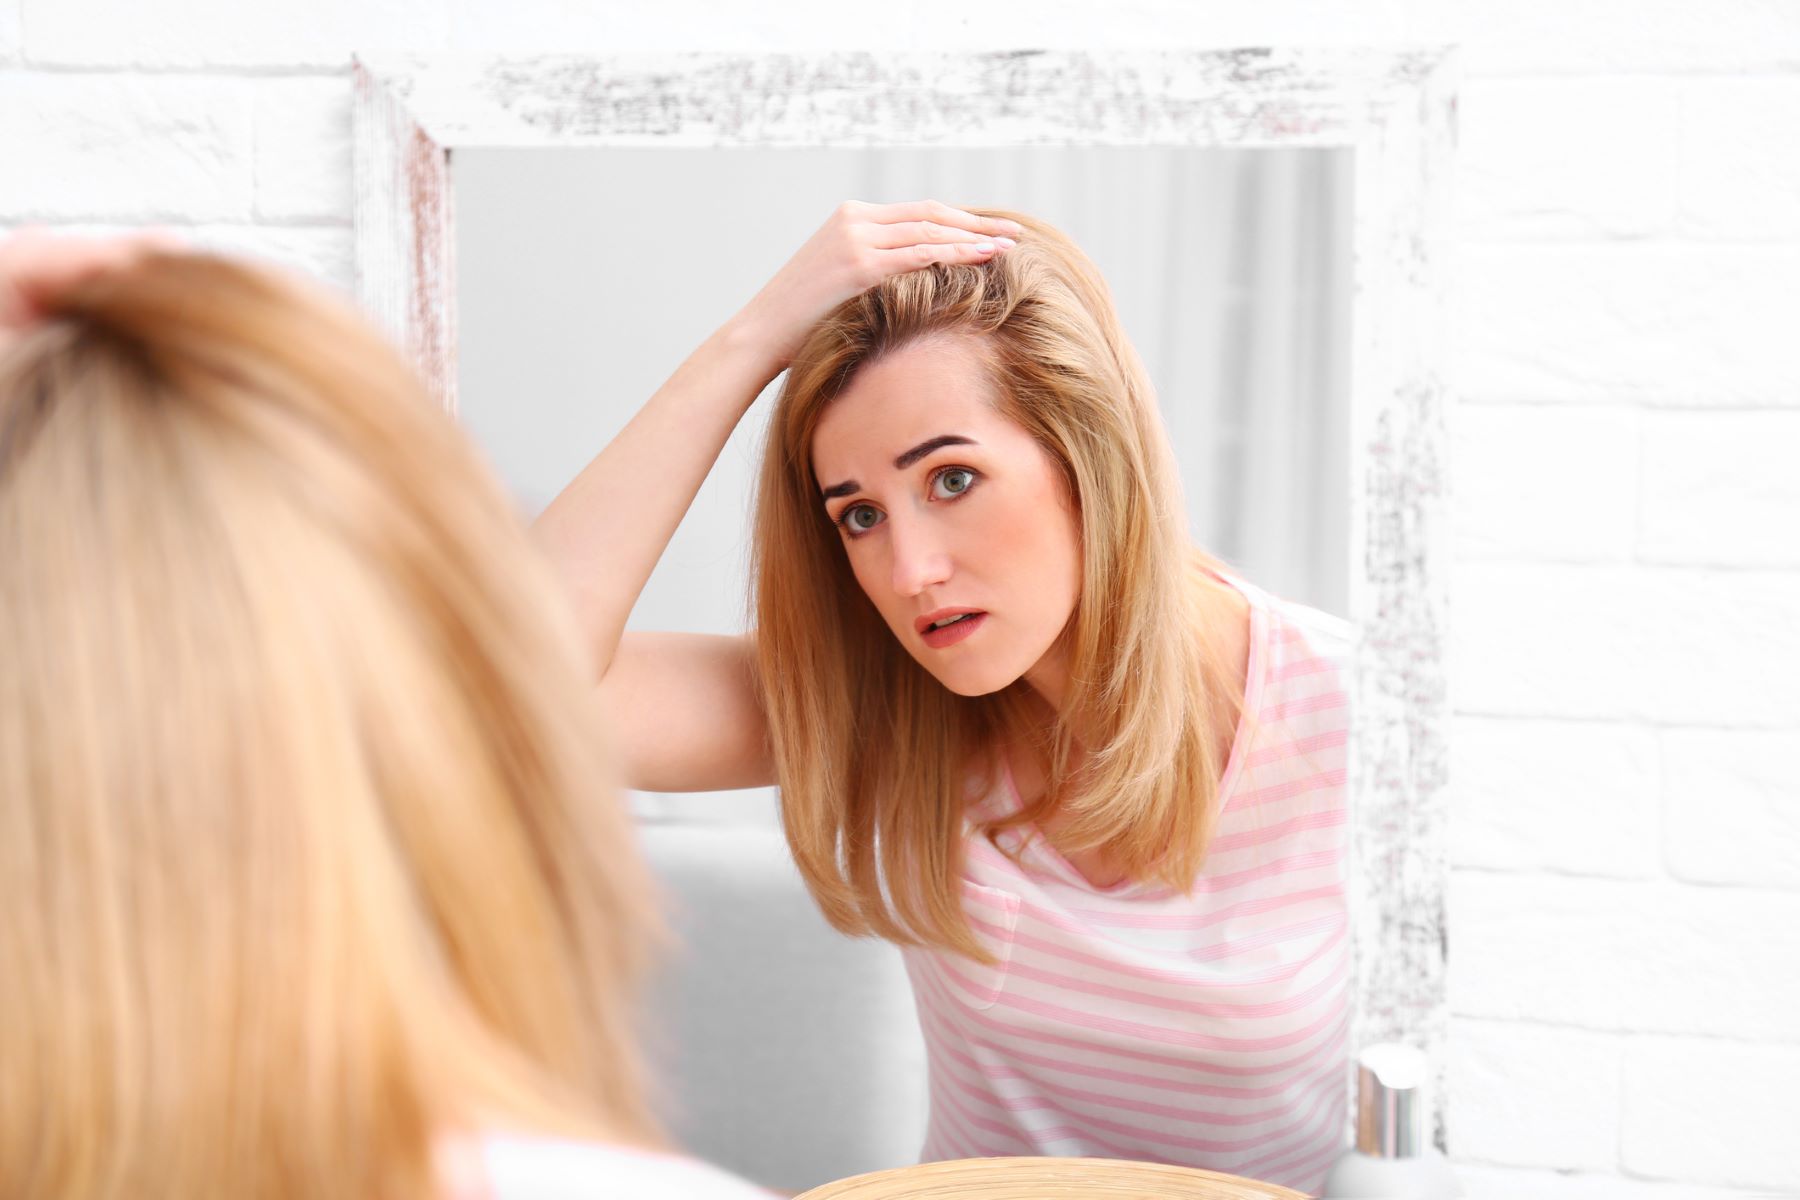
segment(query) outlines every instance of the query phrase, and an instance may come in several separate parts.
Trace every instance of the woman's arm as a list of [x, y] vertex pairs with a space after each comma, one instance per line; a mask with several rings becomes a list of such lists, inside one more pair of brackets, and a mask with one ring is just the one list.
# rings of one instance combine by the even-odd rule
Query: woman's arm
[[757, 394], [779, 372], [766, 341], [749, 328], [741, 312], [698, 347], [602, 451], [564, 488], [534, 522], [533, 534], [550, 555], [575, 604], [597, 679], [604, 680], [611, 667], [629, 613], [682, 518], [735, 427]]
[[662, 553], [739, 420], [766, 384], [784, 369], [812, 326], [839, 304], [893, 274], [940, 262], [981, 262], [1010, 243], [991, 239], [1017, 233], [1017, 226], [928, 201], [888, 205], [845, 203], [748, 304], [695, 350], [623, 429], [538, 517], [533, 530], [563, 578], [576, 607], [628, 787], [675, 791], [754, 786], [774, 782], [765, 719], [758, 704], [751, 650], [746, 637], [623, 634], [627, 618]]
[[752, 400], [778, 371], [765, 341], [736, 321], [717, 331], [690, 355], [635, 416], [538, 517], [533, 528], [569, 589], [587, 644], [614, 750], [626, 786], [653, 791], [711, 790], [758, 786], [773, 782], [773, 768], [756, 694], [751, 647], [745, 637], [623, 633], [631, 609], [709, 470]]

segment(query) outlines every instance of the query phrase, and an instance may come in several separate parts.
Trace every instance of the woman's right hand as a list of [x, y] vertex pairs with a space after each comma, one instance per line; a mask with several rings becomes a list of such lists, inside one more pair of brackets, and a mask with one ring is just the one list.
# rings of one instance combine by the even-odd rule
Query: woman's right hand
[[889, 277], [936, 263], [980, 263], [1012, 246], [1022, 228], [1012, 220], [979, 216], [933, 200], [888, 204], [845, 201], [736, 317], [770, 353], [775, 374], [786, 368], [810, 329], [840, 304]]
[[99, 275], [129, 266], [151, 251], [179, 252], [188, 248], [185, 241], [168, 229], [160, 228], [125, 234], [99, 235], [73, 235], [56, 233], [42, 226], [28, 226], [9, 235], [0, 235], [0, 352], [51, 311], [60, 296]]

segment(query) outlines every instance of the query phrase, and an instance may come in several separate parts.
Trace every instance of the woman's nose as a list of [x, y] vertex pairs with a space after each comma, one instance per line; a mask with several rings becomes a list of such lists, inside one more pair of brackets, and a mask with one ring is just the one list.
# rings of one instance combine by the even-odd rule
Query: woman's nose
[[896, 593], [907, 598], [915, 597], [928, 588], [946, 582], [952, 573], [950, 556], [923, 521], [903, 521], [890, 517], [889, 528], [889, 543], [892, 555], [892, 585]]

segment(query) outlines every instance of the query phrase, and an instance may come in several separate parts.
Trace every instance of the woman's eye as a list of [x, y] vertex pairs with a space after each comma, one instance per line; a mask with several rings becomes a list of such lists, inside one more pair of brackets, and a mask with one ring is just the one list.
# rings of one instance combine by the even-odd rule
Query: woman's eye
[[933, 493], [941, 498], [950, 498], [963, 494], [972, 487], [976, 477], [974, 472], [966, 468], [952, 467], [939, 472], [933, 481]]
[[852, 505], [839, 516], [838, 523], [853, 536], [866, 532], [880, 523], [882, 517], [879, 511], [869, 505]]

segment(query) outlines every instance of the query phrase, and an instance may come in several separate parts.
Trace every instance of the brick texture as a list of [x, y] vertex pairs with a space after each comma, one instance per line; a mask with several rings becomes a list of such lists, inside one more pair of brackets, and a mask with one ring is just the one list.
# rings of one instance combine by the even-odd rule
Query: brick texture
[[230, 0], [158, 0], [154, 3], [136, 3], [131, 0], [21, 0], [29, 59], [36, 64], [204, 69], [233, 68], [344, 68], [352, 52], [387, 48], [425, 51], [444, 48], [447, 23], [442, 0], [386, 0], [370, 5], [351, 0], [317, 0], [246, 4]]
[[1453, 574], [1451, 670], [1459, 710], [1472, 713], [1642, 720], [1662, 723], [1790, 728], [1800, 724], [1800, 584], [1800, 573], [1546, 564], [1464, 563]]
[[[1796, 737], [1792, 731], [1692, 730], [1671, 729], [1660, 735], [1668, 867], [1675, 877], [1697, 883], [1800, 888], [1800, 757], [1795, 754]], [[1789, 957], [1800, 956], [1800, 936], [1789, 932]]]
[[21, 54], [21, 30], [19, 16], [18, 0], [0, 0], [0, 66], [16, 62]]
[[1521, 1026], [1509, 1023], [1458, 1019], [1451, 1030], [1448, 1082], [1453, 1154], [1469, 1160], [1528, 1166], [1551, 1161], [1568, 1169], [1609, 1170], [1617, 1168], [1621, 1088], [1621, 1048], [1614, 1036]]
[[1631, 401], [1689, 406], [1800, 406], [1800, 341], [1789, 332], [1800, 326], [1800, 245], [1740, 246], [1723, 244], [1598, 242], [1589, 244], [1468, 246], [1460, 256], [1462, 279], [1456, 374], [1469, 398], [1477, 400], [1616, 402]]
[[259, 220], [344, 223], [352, 207], [351, 180], [343, 165], [351, 156], [350, 79], [344, 75], [331, 77], [258, 80], [254, 88], [254, 213]]
[[1640, 726], [1610, 723], [1462, 717], [1455, 722], [1451, 744], [1452, 807], [1452, 860], [1455, 865], [1508, 870], [1532, 870], [1625, 878], [1650, 878], [1662, 870], [1661, 780], [1656, 732]]
[[14, 165], [0, 174], [0, 218], [16, 223], [25, 220], [122, 222], [247, 220], [251, 216], [252, 188], [250, 97], [247, 81], [188, 76], [24, 72], [0, 72], [0, 139]]
[[1636, 882], [1465, 870], [1455, 872], [1450, 900], [1453, 1013], [1497, 1020], [1520, 1020], [1601, 1030], [1676, 1033], [1800, 1043], [1800, 960], [1793, 931], [1800, 928], [1800, 893], [1744, 888], [1699, 888], [1668, 881]]
[[1548, 560], [1590, 563], [1629, 558], [1636, 531], [1641, 413], [1631, 406], [1494, 405], [1461, 405], [1452, 416], [1452, 526], [1455, 554], [1462, 559], [1490, 558]]
[[1714, 413], [1670, 412], [1647, 414], [1643, 428], [1642, 491], [1638, 551], [1645, 560], [1725, 566], [1800, 567], [1800, 410], [1791, 411]]
[[1685, 1039], [1651, 1039], [1628, 1046], [1625, 1057], [1621, 1152], [1626, 1169], [1652, 1177], [1707, 1180], [1761, 1189], [1778, 1189], [1790, 1196], [1800, 1191], [1800, 1157], [1795, 1156], [1793, 1082], [1800, 1070], [1800, 1046], [1768, 1047]]
[[1689, 237], [1735, 239], [1800, 239], [1800, 155], [1776, 152], [1772, 148], [1791, 143], [1800, 124], [1800, 76], [1753, 79], [1709, 78], [1683, 81], [1678, 130], [1681, 163], [1677, 231]]
[[1458, 29], [1468, 48], [1468, 69], [1473, 75], [1562, 74], [1584, 75], [1791, 70], [1800, 68], [1800, 25], [1788, 0], [1730, 0], [1700, 6], [1684, 0], [1584, 0], [1576, 5], [1563, 0], [1463, 0]]
[[1534, 80], [1470, 80], [1464, 91], [1457, 193], [1460, 235], [1468, 240], [1565, 239], [1645, 236], [1669, 231], [1677, 213], [1678, 143], [1669, 133], [1679, 119], [1681, 82], [1664, 78], [1579, 78]]

